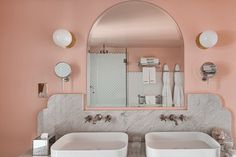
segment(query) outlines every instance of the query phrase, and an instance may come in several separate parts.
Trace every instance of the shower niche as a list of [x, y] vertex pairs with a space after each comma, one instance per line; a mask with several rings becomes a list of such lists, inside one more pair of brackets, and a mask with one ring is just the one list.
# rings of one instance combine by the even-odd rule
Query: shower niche
[[115, 109], [186, 109], [184, 87], [184, 41], [180, 30], [174, 19], [163, 9], [153, 4], [141, 1], [129, 1], [119, 3], [108, 9], [99, 16], [93, 25], [90, 32], [88, 40], [87, 65], [87, 89], [85, 109], [102, 109], [106, 110]]

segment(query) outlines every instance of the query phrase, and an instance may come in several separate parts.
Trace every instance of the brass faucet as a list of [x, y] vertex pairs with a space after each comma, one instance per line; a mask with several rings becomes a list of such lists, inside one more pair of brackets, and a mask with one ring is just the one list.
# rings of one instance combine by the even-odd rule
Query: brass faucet
[[85, 119], [85, 123], [89, 122], [90, 124], [91, 120], [92, 122], [93, 116], [89, 115], [84, 118]]
[[163, 114], [161, 114], [160, 119], [162, 121], [166, 121], [168, 117]]
[[112, 116], [111, 115], [107, 115], [105, 118], [105, 122], [111, 122]]
[[177, 116], [174, 114], [170, 114], [169, 116], [162, 114], [160, 116], [160, 120], [163, 121], [167, 122], [165, 121], [169, 120], [174, 122], [177, 127], [178, 123], [178, 119], [179, 120], [182, 122], [187, 120], [187, 116], [186, 116], [182, 114], [178, 116]]
[[176, 115], [172, 114], [170, 116], [169, 114], [169, 119], [170, 121], [174, 121], [176, 126], [178, 125], [178, 120], [177, 122], [178, 117]]
[[182, 114], [179, 116], [179, 118], [182, 122], [187, 120], [187, 116], [186, 116]]
[[96, 114], [94, 117], [91, 115], [86, 116], [84, 119], [85, 119], [85, 123], [87, 123], [88, 121], [88, 123], [92, 122], [92, 124], [96, 124], [98, 120], [99, 121], [100, 121], [104, 118], [105, 122], [111, 122], [112, 116], [111, 115], [107, 115], [104, 117], [102, 117], [104, 116], [100, 114]]
[[103, 117], [101, 114], [96, 114], [94, 118], [93, 119], [93, 124], [96, 124], [98, 122], [96, 121], [101, 121]]

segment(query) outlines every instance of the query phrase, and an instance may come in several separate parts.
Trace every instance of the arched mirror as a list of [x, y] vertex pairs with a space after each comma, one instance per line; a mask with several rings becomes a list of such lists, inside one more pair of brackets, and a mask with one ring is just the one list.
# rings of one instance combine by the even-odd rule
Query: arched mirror
[[141, 1], [126, 1], [118, 4], [108, 9], [101, 15], [98, 18], [92, 27], [88, 38], [87, 69], [87, 98], [86, 109], [126, 109], [185, 109], [184, 96], [184, 44], [181, 32], [175, 21], [165, 10], [153, 4]]

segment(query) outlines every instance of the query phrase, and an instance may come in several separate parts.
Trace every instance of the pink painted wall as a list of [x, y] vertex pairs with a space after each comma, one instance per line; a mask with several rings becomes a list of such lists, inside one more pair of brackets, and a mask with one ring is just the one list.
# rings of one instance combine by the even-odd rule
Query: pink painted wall
[[[122, 0], [34, 0], [1, 0], [0, 3], [0, 65], [1, 69], [0, 88], [0, 156], [7, 157], [16, 157], [31, 146], [31, 141], [36, 135], [36, 123], [37, 113], [46, 106], [46, 100], [37, 98], [37, 82], [48, 82], [50, 94], [60, 92], [60, 81], [54, 76], [53, 67], [57, 62], [63, 60], [72, 64], [73, 68], [73, 89], [68, 92], [86, 92], [86, 45], [88, 33], [94, 21], [105, 9]], [[236, 0], [227, 0], [227, 2], [220, 0], [194, 0], [190, 1], [182, 0], [147, 0], [160, 6], [166, 10], [172, 15], [179, 25], [183, 34], [185, 45], [185, 85], [187, 93], [198, 92], [207, 92], [219, 94], [222, 98], [225, 106], [233, 112], [234, 117], [236, 113], [235, 103], [236, 73], [236, 64], [235, 60], [236, 56], [236, 21], [235, 16], [236, 12], [235, 8]], [[51, 35], [53, 30], [62, 27], [66, 28], [75, 33], [79, 40], [75, 47], [66, 50], [55, 46], [52, 42]], [[219, 34], [219, 43], [216, 47], [206, 50], [199, 49], [195, 43], [195, 37], [202, 31], [208, 29], [216, 30]], [[211, 81], [209, 86], [202, 82], [199, 76], [199, 66], [206, 61], [214, 61], [218, 66], [219, 72], [216, 78]], [[236, 127], [235, 120], [233, 125], [234, 133], [234, 137], [236, 137]]]

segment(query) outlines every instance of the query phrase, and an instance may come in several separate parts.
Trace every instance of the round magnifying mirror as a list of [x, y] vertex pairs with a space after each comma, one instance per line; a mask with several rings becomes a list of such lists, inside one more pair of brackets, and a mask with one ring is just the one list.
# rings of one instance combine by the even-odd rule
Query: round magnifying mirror
[[201, 69], [202, 79], [204, 81], [206, 81], [215, 76], [216, 72], [217, 72], [217, 68], [215, 64], [211, 62], [207, 62], [202, 65], [200, 71]]
[[71, 72], [72, 72], [71, 67], [68, 63], [64, 62], [60, 62], [56, 64], [54, 69], [55, 71], [56, 76], [58, 76], [58, 77], [68, 81], [68, 77], [70, 76]]

